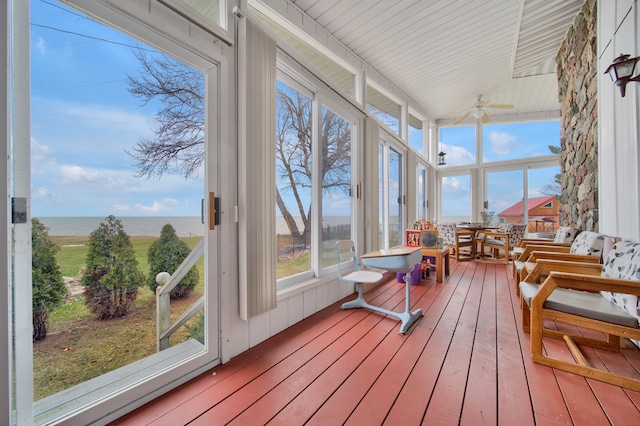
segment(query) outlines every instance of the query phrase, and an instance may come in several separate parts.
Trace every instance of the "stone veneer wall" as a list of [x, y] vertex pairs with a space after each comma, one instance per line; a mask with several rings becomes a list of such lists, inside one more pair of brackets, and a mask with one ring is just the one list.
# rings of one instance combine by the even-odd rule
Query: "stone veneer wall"
[[597, 24], [597, 0], [586, 0], [580, 12], [576, 17], [560, 48], [556, 57], [561, 118], [561, 177], [562, 187], [560, 215], [560, 223], [565, 226], [574, 226], [581, 230], [598, 231], [598, 190], [597, 167], [598, 158], [597, 139], [598, 135], [597, 94], [597, 48], [596, 44]]

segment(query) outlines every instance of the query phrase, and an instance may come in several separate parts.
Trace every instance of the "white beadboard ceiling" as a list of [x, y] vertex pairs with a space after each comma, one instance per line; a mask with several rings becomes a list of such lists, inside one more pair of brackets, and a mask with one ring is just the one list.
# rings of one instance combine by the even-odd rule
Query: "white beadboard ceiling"
[[344, 0], [288, 0], [379, 73], [422, 106], [433, 120], [452, 121], [469, 111], [480, 95], [493, 104], [514, 104], [514, 109], [491, 109], [488, 114], [492, 117], [503, 114], [541, 114], [556, 113], [559, 109], [555, 58], [559, 47], [585, 0]]

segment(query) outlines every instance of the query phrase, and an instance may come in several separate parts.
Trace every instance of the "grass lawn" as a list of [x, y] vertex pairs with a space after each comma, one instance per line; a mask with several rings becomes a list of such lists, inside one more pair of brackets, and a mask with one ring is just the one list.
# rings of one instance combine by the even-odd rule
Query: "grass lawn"
[[[85, 305], [82, 297], [68, 298], [64, 304], [51, 313], [49, 320], [49, 332], [44, 340], [34, 343], [34, 383], [35, 401], [155, 353], [156, 349], [156, 319], [155, 296], [148, 287], [140, 287], [134, 309], [126, 317], [104, 321], [95, 321]], [[57, 257], [63, 276], [76, 277], [84, 266], [88, 247], [88, 237], [66, 237], [51, 237], [60, 248]], [[194, 303], [204, 292], [204, 259], [200, 259], [196, 265], [200, 273], [200, 282], [188, 299], [171, 302], [171, 317], [173, 321]], [[157, 239], [153, 237], [130, 237], [139, 263], [139, 269], [146, 274], [150, 271], [147, 261], [147, 251], [151, 243]], [[187, 330], [183, 327], [171, 337], [171, 345], [176, 344], [189, 338]], [[196, 245], [200, 237], [181, 238], [192, 248]]]

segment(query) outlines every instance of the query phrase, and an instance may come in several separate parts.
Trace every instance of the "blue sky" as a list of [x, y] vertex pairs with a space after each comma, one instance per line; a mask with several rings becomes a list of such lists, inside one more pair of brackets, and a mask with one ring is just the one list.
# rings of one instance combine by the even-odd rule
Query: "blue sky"
[[127, 91], [126, 75], [137, 75], [137, 61], [132, 52], [134, 46], [147, 47], [126, 36], [53, 1], [32, 0], [31, 33], [31, 63], [32, 211], [33, 216], [92, 216], [105, 217], [110, 214], [117, 216], [199, 216], [203, 187], [203, 173], [196, 179], [186, 180], [178, 175], [166, 175], [159, 179], [136, 178], [131, 158], [124, 151], [133, 147], [140, 138], [152, 136], [155, 125], [153, 115], [157, 110], [157, 103], [144, 106]]

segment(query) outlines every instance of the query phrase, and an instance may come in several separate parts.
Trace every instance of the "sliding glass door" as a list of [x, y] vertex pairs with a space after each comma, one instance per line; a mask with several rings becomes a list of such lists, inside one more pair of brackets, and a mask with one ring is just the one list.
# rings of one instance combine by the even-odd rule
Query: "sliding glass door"
[[[13, 98], [13, 112], [27, 111], [14, 123], [11, 185], [14, 197], [20, 200], [21, 218], [13, 224], [14, 244], [13, 280], [15, 408], [20, 423], [43, 423], [78, 411], [79, 423], [88, 422], [90, 415], [100, 416], [101, 409], [84, 412], [112, 398], [120, 400], [105, 411], [127, 404], [219, 359], [217, 236], [209, 213], [217, 190], [219, 85], [219, 64], [175, 46], [163, 51], [129, 34], [145, 33], [135, 22], [122, 20], [129, 32], [125, 34], [61, 3], [31, 1], [30, 69], [14, 61], [15, 87], [31, 86], [31, 95]], [[14, 1], [19, 16], [28, 15], [29, 6]]]
[[380, 244], [380, 248], [389, 248], [403, 243], [406, 217], [405, 206], [406, 196], [404, 187], [405, 183], [405, 150], [390, 138], [380, 140], [379, 151], [379, 174], [380, 180], [379, 184]]

